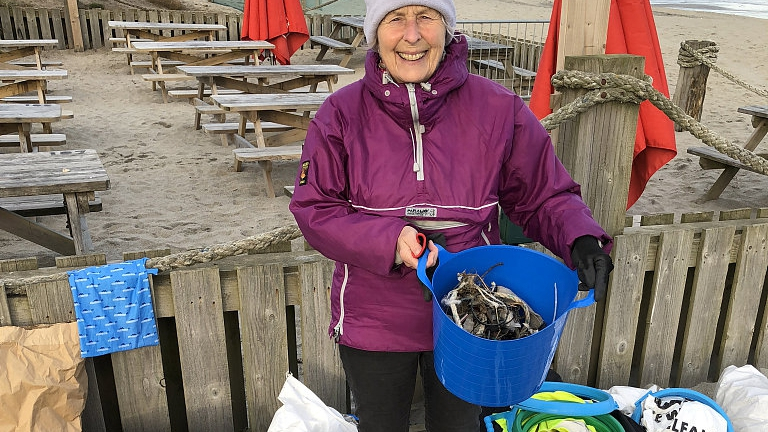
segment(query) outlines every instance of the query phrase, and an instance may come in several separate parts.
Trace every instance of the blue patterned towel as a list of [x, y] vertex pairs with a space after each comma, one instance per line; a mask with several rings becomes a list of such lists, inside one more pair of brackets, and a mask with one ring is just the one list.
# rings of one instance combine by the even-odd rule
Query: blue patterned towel
[[67, 272], [72, 291], [78, 327], [82, 357], [90, 357], [159, 344], [149, 285], [148, 274], [157, 274], [158, 269], [145, 269], [146, 258]]

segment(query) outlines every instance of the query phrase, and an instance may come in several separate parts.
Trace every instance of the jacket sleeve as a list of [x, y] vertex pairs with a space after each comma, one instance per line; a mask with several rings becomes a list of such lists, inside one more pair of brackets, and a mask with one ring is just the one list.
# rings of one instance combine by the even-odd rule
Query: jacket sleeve
[[407, 223], [400, 218], [382, 217], [361, 213], [352, 207], [349, 200], [349, 188], [346, 163], [348, 154], [343, 141], [343, 116], [334, 105], [331, 98], [318, 111], [314, 119], [310, 122], [295, 183], [294, 193], [289, 208], [306, 240], [311, 246], [330, 259], [362, 268], [376, 274], [385, 276], [401, 272], [393, 269], [398, 235]]
[[600, 241], [606, 251], [610, 251], [612, 240], [593, 218], [591, 211], [581, 198], [580, 187], [570, 176], [556, 155], [548, 133], [522, 101], [516, 98], [512, 121], [514, 125], [508, 144], [510, 150], [501, 170], [499, 197], [502, 209], [512, 222], [522, 227], [526, 236], [539, 242], [561, 258], [569, 267], [573, 268], [570, 255], [571, 248], [576, 238], [585, 235], [592, 235]]

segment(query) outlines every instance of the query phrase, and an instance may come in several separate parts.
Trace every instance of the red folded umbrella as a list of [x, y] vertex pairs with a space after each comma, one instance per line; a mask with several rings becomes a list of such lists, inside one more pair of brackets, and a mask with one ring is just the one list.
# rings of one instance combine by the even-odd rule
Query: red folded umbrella
[[286, 65], [290, 63], [290, 58], [309, 38], [309, 33], [300, 0], [246, 0], [244, 7], [243, 24], [241, 35], [241, 40], [262, 40], [267, 41], [275, 45], [273, 52], [278, 63]]
[[[606, 45], [606, 54], [633, 54], [645, 57], [645, 68], [644, 73], [652, 77], [654, 88], [669, 98], [669, 92], [657, 34], [649, 0], [611, 0]], [[627, 206], [628, 209], [638, 200], [651, 176], [677, 154], [673, 121], [647, 101], [643, 101], [640, 106]], [[561, 0], [555, 0], [551, 17], [548, 33], [531, 96], [530, 107], [540, 120], [552, 112], [550, 108], [550, 96], [554, 90], [551, 84], [551, 77], [555, 72], [557, 57], [557, 50], [561, 5]]]

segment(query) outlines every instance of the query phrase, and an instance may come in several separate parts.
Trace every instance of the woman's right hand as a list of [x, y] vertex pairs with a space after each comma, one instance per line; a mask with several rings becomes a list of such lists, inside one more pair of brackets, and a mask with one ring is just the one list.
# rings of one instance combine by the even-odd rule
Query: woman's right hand
[[[413, 226], [405, 226], [402, 230], [397, 240], [396, 253], [404, 265], [410, 268], [415, 269], [418, 263], [418, 258], [417, 254], [421, 253], [422, 247], [417, 237], [418, 232]], [[438, 252], [437, 248], [431, 240], [428, 240], [427, 251], [428, 249], [427, 268], [434, 266], [436, 264]]]

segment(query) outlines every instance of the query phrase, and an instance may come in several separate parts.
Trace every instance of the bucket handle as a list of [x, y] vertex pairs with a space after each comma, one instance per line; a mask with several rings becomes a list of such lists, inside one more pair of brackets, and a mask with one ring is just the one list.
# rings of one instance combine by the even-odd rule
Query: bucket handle
[[[426, 273], [426, 267], [428, 256], [428, 249], [419, 257], [416, 270], [419, 280], [429, 289], [433, 296], [435, 295], [432, 282], [429, 278]], [[435, 244], [438, 251], [438, 260], [441, 259], [448, 260], [453, 254], [447, 251], [439, 244]], [[438, 262], [435, 266], [439, 265], [439, 260]]]
[[567, 312], [576, 308], [581, 308], [590, 306], [595, 303], [594, 295], [594, 291], [592, 288], [585, 297], [579, 300], [573, 301], [568, 307], [565, 312]]

